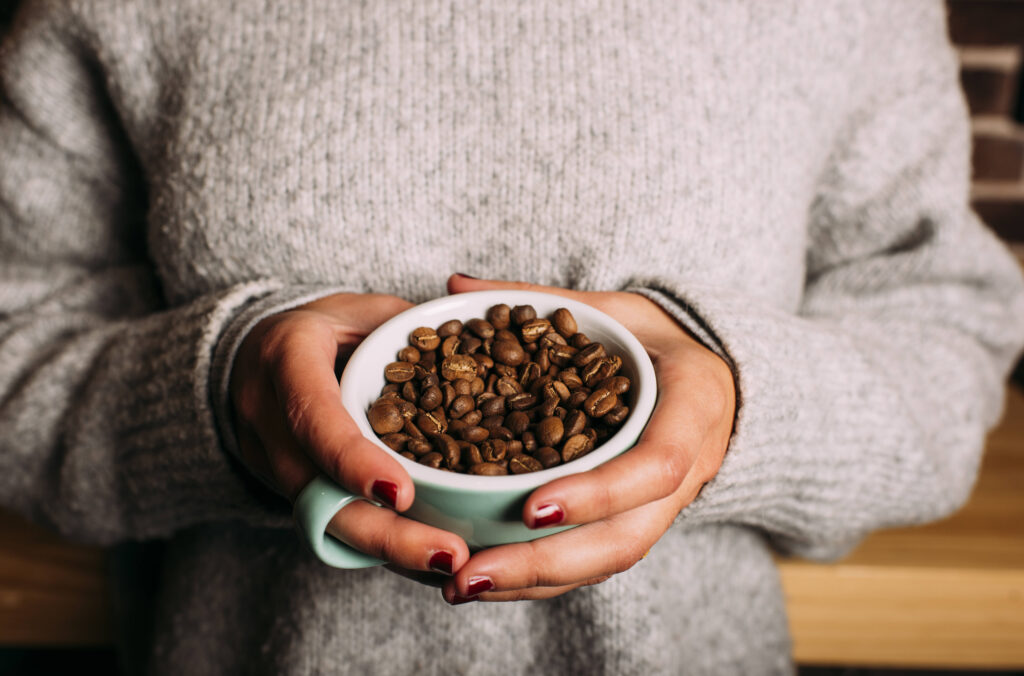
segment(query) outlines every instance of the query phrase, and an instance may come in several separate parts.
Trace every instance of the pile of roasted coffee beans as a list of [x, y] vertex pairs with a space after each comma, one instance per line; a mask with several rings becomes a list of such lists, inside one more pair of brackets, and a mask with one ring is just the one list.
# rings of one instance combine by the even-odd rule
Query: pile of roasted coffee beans
[[501, 303], [488, 309], [485, 318], [446, 321], [436, 328], [415, 328], [394, 362], [385, 366], [386, 385], [367, 413], [370, 424], [385, 444], [406, 458], [437, 469], [480, 475], [520, 474], [549, 468], [586, 455], [614, 432], [630, 414], [625, 399], [632, 382], [618, 373], [623, 363], [618, 356], [608, 354], [604, 346], [578, 331], [576, 320], [568, 310], [561, 307], [548, 318], [541, 318], [530, 304], [512, 307]]

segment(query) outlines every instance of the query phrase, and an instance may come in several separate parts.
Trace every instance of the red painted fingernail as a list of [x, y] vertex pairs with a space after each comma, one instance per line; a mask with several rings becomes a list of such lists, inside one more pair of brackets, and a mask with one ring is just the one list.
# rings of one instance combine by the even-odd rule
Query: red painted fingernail
[[488, 591], [494, 588], [493, 582], [489, 577], [483, 576], [474, 576], [469, 579], [467, 589], [468, 596], [474, 596]]
[[395, 483], [382, 480], [378, 480], [373, 483], [372, 490], [373, 496], [379, 500], [392, 508], [396, 508], [398, 487]]
[[444, 551], [439, 551], [431, 556], [428, 564], [431, 569], [437, 572], [449, 575], [453, 575], [453, 557], [451, 553]]
[[556, 504], [547, 504], [539, 507], [535, 512], [533, 528], [541, 528], [555, 525], [561, 523], [564, 518], [564, 513], [561, 507]]
[[474, 280], [478, 280], [479, 278], [460, 272], [459, 272], [454, 273], [458, 276], [469, 279]]
[[450, 605], [457, 605], [475, 601], [479, 600], [475, 597], [466, 597], [456, 594], [450, 603]]

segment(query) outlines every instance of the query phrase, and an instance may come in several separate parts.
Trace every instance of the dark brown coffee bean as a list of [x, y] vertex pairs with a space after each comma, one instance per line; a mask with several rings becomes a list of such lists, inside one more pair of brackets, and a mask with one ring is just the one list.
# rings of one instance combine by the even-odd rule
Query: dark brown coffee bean
[[549, 468], [559, 465], [562, 461], [561, 456], [555, 448], [549, 447], [542, 447], [536, 450], [535, 456], [544, 468]]
[[601, 343], [591, 343], [573, 356], [573, 362], [576, 366], [581, 367], [585, 366], [592, 361], [607, 356], [604, 347]]
[[592, 450], [597, 440], [597, 433], [595, 429], [587, 427], [582, 434], [588, 439], [588, 447], [587, 451]]
[[400, 451], [399, 455], [411, 461], [416, 461], [416, 456], [410, 452], [406, 451]]
[[417, 348], [410, 346], [404, 346], [397, 354], [397, 360], [414, 364], [420, 361], [422, 357], [421, 353]]
[[406, 450], [417, 456], [422, 456], [434, 450], [432, 444], [424, 439], [417, 439], [413, 438], [407, 443]]
[[484, 416], [504, 416], [506, 411], [506, 398], [502, 396], [495, 396], [488, 399], [478, 406]]
[[538, 423], [535, 434], [538, 443], [542, 446], [557, 446], [562, 440], [564, 433], [564, 428], [563, 421], [556, 417], [552, 416], [545, 418]]
[[411, 419], [406, 419], [403, 424], [402, 432], [410, 436], [411, 439], [425, 440], [425, 436], [414, 423]]
[[510, 430], [502, 425], [491, 428], [489, 433], [491, 439], [501, 440], [507, 442], [511, 441], [513, 439], [513, 435]]
[[398, 408], [400, 413], [405, 420], [410, 420], [414, 418], [418, 411], [418, 410], [414, 404], [403, 399], [397, 399], [394, 403]]
[[621, 361], [617, 358], [602, 358], [594, 360], [581, 369], [580, 374], [585, 384], [589, 387], [594, 387], [600, 382], [615, 376], [621, 366]]
[[509, 306], [505, 304], [498, 304], [489, 308], [486, 313], [486, 320], [496, 329], [508, 329], [511, 323], [511, 310]]
[[452, 319], [445, 322], [439, 326], [436, 332], [439, 337], [443, 339], [454, 336], [458, 336], [463, 330], [463, 323], [457, 319]]
[[507, 445], [505, 441], [500, 439], [489, 439], [482, 442], [478, 445], [481, 455], [485, 462], [500, 462], [505, 460], [507, 452]]
[[519, 326], [523, 325], [524, 323], [537, 317], [536, 309], [531, 305], [519, 305], [521, 306], [516, 306], [511, 310], [510, 317], [511, 320], [514, 325]]
[[540, 417], [549, 417], [554, 415], [556, 409], [559, 408], [559, 400], [557, 396], [545, 398], [542, 404], [534, 409]]
[[538, 446], [533, 432], [527, 430], [522, 433], [521, 438], [525, 452], [532, 453], [537, 450]]
[[439, 408], [432, 412], [418, 414], [416, 418], [416, 425], [426, 436], [431, 437], [445, 432], [447, 428], [446, 420], [442, 417], [441, 413], [442, 409]]
[[418, 462], [429, 467], [438, 468], [442, 466], [444, 459], [442, 455], [436, 451], [432, 451], [420, 457]]
[[535, 342], [541, 338], [551, 327], [550, 320], [542, 318], [534, 318], [523, 323], [520, 329], [524, 342], [531, 343]]
[[527, 428], [529, 424], [529, 416], [522, 411], [513, 411], [506, 416], [502, 425], [512, 431], [513, 435], [520, 438], [523, 433]]
[[621, 395], [629, 391], [632, 382], [627, 378], [623, 376], [613, 376], [597, 384], [597, 388], [605, 388], [614, 392], [618, 395]]
[[482, 346], [482, 341], [474, 335], [464, 333], [459, 335], [461, 340], [460, 351], [463, 354], [475, 354]]
[[419, 407], [426, 411], [431, 411], [443, 404], [443, 395], [441, 389], [436, 386], [432, 386], [425, 389], [419, 397]]
[[409, 337], [409, 344], [422, 352], [429, 352], [439, 347], [441, 340], [437, 333], [434, 329], [427, 327], [419, 327], [412, 331]]
[[564, 367], [570, 364], [575, 356], [578, 352], [577, 348], [567, 345], [556, 345], [549, 349], [550, 358], [552, 363]]
[[368, 414], [368, 419], [374, 431], [379, 435], [383, 435], [400, 431], [402, 427], [404, 420], [397, 406], [392, 403], [375, 404], [370, 410]]
[[467, 394], [458, 396], [448, 408], [450, 416], [454, 418], [458, 418], [464, 415], [473, 409], [475, 405], [472, 397]]
[[557, 308], [552, 316], [552, 323], [560, 335], [567, 339], [574, 335], [578, 330], [577, 323], [571, 312], [565, 308]]
[[561, 406], [555, 408], [553, 415], [564, 421], [568, 413], [567, 409]]
[[478, 409], [474, 409], [463, 415], [460, 420], [470, 426], [478, 425], [483, 416], [483, 415]]
[[550, 361], [549, 350], [547, 349], [540, 349], [533, 355], [533, 359], [537, 364], [542, 373], [547, 373], [553, 368], [558, 368], [553, 366]]
[[512, 366], [498, 363], [495, 363], [492, 373], [500, 378], [503, 377], [508, 377], [515, 378], [517, 374], [516, 368]]
[[435, 371], [427, 374], [419, 381], [419, 385], [421, 389], [428, 387], [440, 385], [440, 381]]
[[422, 360], [415, 365], [414, 366], [414, 378], [418, 380], [422, 380], [432, 373], [436, 373], [436, 365], [432, 363], [428, 364], [423, 360]]
[[507, 475], [508, 471], [500, 464], [485, 462], [473, 465], [469, 468], [468, 473], [475, 475], [490, 476]]
[[628, 416], [629, 412], [629, 408], [623, 405], [618, 405], [602, 417], [603, 422], [609, 425], [616, 426], [621, 424]]
[[412, 403], [416, 403], [419, 395], [419, 389], [414, 381], [410, 380], [402, 384], [401, 395], [403, 399]]
[[477, 363], [477, 370], [476, 377], [483, 377], [487, 375], [488, 371], [494, 368], [495, 364], [494, 359], [489, 355], [481, 353], [476, 353], [471, 356]]
[[538, 347], [536, 343], [528, 343], [523, 345], [523, 349], [529, 355], [533, 355], [537, 351]]
[[548, 375], [543, 375], [533, 381], [528, 388], [531, 394], [533, 394], [538, 397], [538, 400], [542, 400], [541, 394], [544, 387], [554, 379]]
[[570, 437], [566, 440], [562, 447], [561, 457], [563, 462], [568, 462], [586, 453], [588, 447], [590, 443], [588, 437], [583, 434], [578, 434]]
[[398, 393], [401, 385], [394, 383], [388, 383], [382, 388], [381, 395], [382, 397], [387, 394]]
[[443, 360], [441, 366], [441, 376], [446, 380], [450, 381], [459, 379], [468, 380], [472, 380], [476, 375], [476, 362], [473, 356], [456, 354]]
[[465, 322], [465, 327], [475, 335], [482, 340], [494, 337], [495, 328], [491, 323], [484, 319], [474, 318]]
[[506, 376], [497, 380], [495, 384], [495, 392], [502, 396], [509, 396], [520, 393], [524, 390], [517, 380], [511, 377]]
[[567, 346], [566, 340], [551, 327], [538, 341], [538, 347], [548, 349], [558, 346]]
[[470, 381], [470, 390], [469, 394], [475, 397], [484, 392], [485, 388], [485, 384], [483, 379], [478, 376]]
[[502, 416], [486, 416], [480, 421], [480, 426], [488, 430], [488, 432], [493, 429], [502, 425], [504, 420]]
[[436, 450], [441, 453], [445, 463], [448, 467], [453, 467], [459, 463], [461, 459], [461, 452], [455, 439], [447, 434], [442, 434], [437, 436], [434, 441]]
[[583, 333], [576, 333], [569, 339], [569, 343], [574, 347], [578, 349], [581, 349], [590, 345], [592, 341]]
[[586, 414], [582, 411], [578, 410], [574, 410], [569, 412], [564, 420], [565, 432], [566, 437], [574, 436], [581, 433], [586, 426], [588, 421]]
[[616, 394], [610, 390], [606, 389], [597, 389], [585, 401], [583, 407], [584, 412], [592, 418], [599, 418], [609, 412], [618, 405], [618, 398]]
[[441, 350], [442, 357], [446, 358], [458, 353], [459, 348], [462, 342], [460, 338], [456, 335], [452, 335], [443, 339], [440, 350]]
[[544, 385], [542, 389], [542, 393], [545, 398], [555, 397], [561, 402], [566, 401], [570, 395], [570, 391], [566, 384], [558, 380], [554, 380]]
[[404, 383], [412, 379], [415, 376], [414, 365], [410, 363], [401, 361], [389, 363], [385, 368], [384, 374], [387, 382], [400, 383]]
[[471, 381], [459, 379], [452, 382], [453, 388], [457, 396], [468, 395], [471, 393]]
[[395, 451], [401, 451], [405, 449], [407, 444], [410, 440], [410, 437], [406, 434], [399, 432], [387, 434], [380, 437], [381, 441], [390, 448]]
[[556, 377], [569, 388], [570, 392], [573, 390], [578, 388], [583, 385], [582, 380], [575, 371], [564, 370], [559, 373], [560, 374]]
[[494, 338], [495, 342], [502, 341], [508, 341], [510, 342], [519, 343], [519, 337], [512, 331], [506, 328], [504, 329], [496, 330]]
[[476, 444], [489, 438], [490, 434], [489, 430], [487, 428], [480, 426], [472, 426], [464, 428], [460, 432], [460, 436], [464, 441]]
[[518, 439], [512, 439], [507, 442], [507, 451], [509, 456], [525, 452], [522, 441]]
[[504, 341], [498, 341], [492, 346], [491, 355], [494, 361], [513, 367], [518, 366], [526, 360], [526, 354], [518, 342]]
[[537, 459], [525, 454], [518, 454], [510, 457], [508, 463], [508, 469], [511, 474], [523, 474], [542, 470], [543, 466]]
[[447, 407], [451, 405], [451, 403], [458, 395], [451, 382], [445, 381], [440, 386], [443, 396], [443, 406]]
[[535, 405], [537, 401], [537, 397], [535, 395], [528, 393], [520, 393], [506, 398], [506, 404], [509, 409], [514, 410], [525, 410]]
[[463, 419], [455, 418], [450, 420], [449, 419], [447, 433], [454, 436], [461, 436], [460, 431], [465, 428], [471, 426]]
[[581, 408], [590, 394], [590, 390], [584, 386], [572, 391], [569, 398], [565, 404], [571, 408]]

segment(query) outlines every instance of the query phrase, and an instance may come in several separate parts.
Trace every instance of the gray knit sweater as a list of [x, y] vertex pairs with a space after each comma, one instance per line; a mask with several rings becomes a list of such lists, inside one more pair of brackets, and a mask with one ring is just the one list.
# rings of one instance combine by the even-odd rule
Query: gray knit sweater
[[[1003, 378], [1024, 337], [1021, 272], [967, 206], [969, 130], [940, 2], [532, 0], [213, 2], [202, 0], [55, 0], [27, 3], [3, 45], [0, 114], [0, 503], [81, 541], [104, 543], [167, 539], [148, 670], [160, 674], [528, 674], [775, 674], [791, 670], [783, 602], [769, 551], [823, 558], [839, 556], [874, 528], [938, 519], [963, 503], [974, 481], [985, 431], [999, 416]], [[393, 293], [417, 302], [443, 294], [445, 277], [454, 272], [595, 290], [632, 289], [657, 301], [731, 363], [741, 401], [735, 431], [722, 470], [641, 563], [606, 582], [547, 601], [448, 607], [435, 590], [380, 569], [350, 572], [326, 568], [303, 549], [290, 527], [289, 506], [264, 495], [234, 457], [225, 386], [237, 345], [258, 319], [334, 291]]]

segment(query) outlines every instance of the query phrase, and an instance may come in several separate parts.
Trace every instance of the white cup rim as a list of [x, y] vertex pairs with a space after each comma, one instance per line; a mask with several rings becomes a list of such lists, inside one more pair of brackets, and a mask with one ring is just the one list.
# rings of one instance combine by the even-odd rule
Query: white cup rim
[[[415, 484], [475, 493], [528, 490], [562, 477], [592, 469], [622, 452], [638, 439], [654, 408], [657, 397], [657, 383], [652, 361], [639, 340], [618, 321], [594, 307], [569, 298], [541, 292], [498, 290], [455, 294], [428, 301], [402, 312], [381, 325], [362, 341], [350, 357], [341, 378], [342, 402], [366, 438], [391, 454], [409, 474]], [[436, 326], [447, 319], [482, 317], [487, 308], [498, 303], [536, 306], [539, 316], [547, 316], [559, 307], [565, 307], [573, 314], [582, 330], [589, 335], [599, 333], [608, 334], [616, 344], [614, 352], [622, 351], [623, 362], [631, 361], [635, 372], [632, 385], [633, 409], [623, 426], [596, 449], [579, 459], [548, 469], [520, 475], [482, 476], [437, 470], [403, 458], [385, 445], [372, 430], [366, 415], [368, 405], [377, 398], [384, 383], [383, 368], [404, 344], [405, 337], [417, 326]]]

